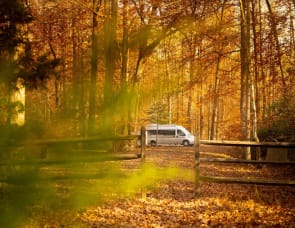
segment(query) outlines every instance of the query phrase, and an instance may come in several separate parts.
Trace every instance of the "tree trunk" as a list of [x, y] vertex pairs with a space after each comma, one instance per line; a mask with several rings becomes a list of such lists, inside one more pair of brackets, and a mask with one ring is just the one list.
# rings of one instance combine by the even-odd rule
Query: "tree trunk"
[[215, 79], [213, 91], [213, 98], [211, 123], [211, 127], [210, 140], [214, 140], [216, 139], [217, 127], [218, 112], [219, 88], [219, 83], [220, 85], [219, 78], [219, 69], [220, 65], [221, 57], [219, 54], [218, 57], [215, 73]]
[[204, 137], [204, 118], [203, 107], [204, 103], [203, 94], [203, 82], [202, 80], [201, 85], [199, 99], [200, 106], [199, 109], [199, 133], [198, 133], [201, 139], [202, 138]]
[[122, 60], [121, 69], [121, 92], [124, 97], [122, 106], [123, 106], [122, 112], [121, 115], [122, 124], [121, 129], [121, 134], [126, 135], [128, 134], [128, 125], [129, 123], [128, 114], [130, 111], [130, 104], [128, 99], [127, 101], [127, 97], [129, 97], [130, 90], [128, 88], [128, 57], [129, 59], [128, 52], [128, 38], [129, 34], [128, 27], [128, 11], [129, 7], [128, 0], [123, 0], [123, 23], [122, 21], [123, 26], [122, 45], [122, 49], [121, 62]]
[[74, 17], [72, 20], [72, 48], [73, 56], [72, 60], [73, 64], [72, 69], [72, 78], [73, 76], [72, 85], [73, 90], [72, 93], [72, 100], [71, 102], [72, 106], [71, 110], [73, 111], [73, 117], [75, 121], [75, 135], [84, 135], [84, 128], [83, 123], [84, 113], [83, 114], [84, 107], [83, 109], [84, 102], [81, 102], [81, 100], [84, 96], [83, 91], [82, 77], [81, 52], [80, 54], [81, 47], [77, 45], [79, 45], [79, 41], [78, 40], [80, 39], [79, 34], [76, 28], [76, 20]]
[[127, 75], [128, 69], [128, 38], [129, 34], [128, 29], [128, 0], [123, 0], [123, 26], [122, 51], [122, 60], [121, 79], [121, 85], [124, 87], [126, 84], [128, 80], [128, 73]]
[[[294, 18], [291, 2], [289, 2], [289, 16], [290, 26], [289, 24], [290, 28], [290, 36], [289, 38], [290, 42], [289, 46], [290, 44], [290, 58], [293, 63], [294, 53], [295, 43], [295, 39], [294, 34], [295, 36], [294, 29]], [[292, 1], [295, 3], [295, 0]]]
[[115, 67], [117, 55], [116, 39], [117, 17], [117, 0], [105, 0], [104, 3], [105, 14], [104, 29], [104, 46], [105, 68], [104, 94], [103, 111], [103, 129], [112, 134], [113, 130], [113, 119], [115, 110], [111, 108], [119, 108], [117, 107], [113, 107], [114, 97], [113, 85], [115, 73]]
[[[243, 140], [250, 141], [250, 101], [249, 97], [250, 79], [250, 22], [249, 1], [245, 0], [240, 0], [241, 18], [241, 48], [240, 52], [241, 64], [241, 97], [240, 103], [241, 127]], [[245, 158], [249, 160], [251, 159], [250, 147], [245, 149]]]
[[272, 33], [274, 37], [276, 49], [277, 57], [277, 63], [278, 61], [281, 77], [282, 86], [284, 94], [287, 92], [286, 89], [286, 82], [283, 68], [282, 63], [281, 56], [282, 58], [281, 47], [279, 42], [279, 38], [277, 30], [277, 23], [270, 3], [269, 0], [266, 0], [266, 4], [268, 8], [270, 16], [271, 23], [271, 27]]
[[[189, 64], [189, 76], [190, 80], [189, 83], [188, 98], [187, 103], [187, 114], [186, 112], [187, 120], [187, 126], [188, 130], [191, 130], [192, 118], [192, 107], [193, 101], [192, 99], [194, 86], [193, 88], [193, 80], [194, 70], [193, 61], [194, 60], [190, 59]], [[191, 45], [191, 50], [193, 50], [194, 49], [194, 45]]]
[[[259, 66], [258, 59], [258, 45], [257, 38], [258, 40], [256, 28], [257, 22], [255, 13], [256, 5], [256, 1], [252, 0], [251, 3], [252, 29], [253, 34], [254, 54], [254, 76], [252, 76], [251, 83], [251, 107], [252, 127], [252, 137], [254, 141], [259, 142], [259, 139], [257, 133], [257, 122], [258, 114], [257, 103], [259, 103], [259, 100], [257, 94], [258, 91], [257, 86], [257, 82], [259, 77], [258, 64]], [[261, 158], [261, 149], [259, 148], [252, 148], [255, 150], [255, 154], [256, 160], [260, 160]]]
[[94, 134], [95, 126], [94, 127], [95, 119], [95, 105], [96, 101], [95, 96], [96, 92], [97, 72], [98, 66], [97, 68], [98, 54], [98, 25], [97, 14], [99, 10], [100, 5], [95, 1], [97, 0], [93, 0], [93, 9], [94, 11], [92, 17], [92, 23], [93, 21], [92, 28], [92, 46], [91, 67], [91, 71], [90, 86], [89, 105], [89, 109], [88, 130], [88, 135], [92, 135]]
[[[215, 140], [218, 136], [218, 126], [219, 104], [219, 96], [220, 84], [219, 73], [221, 61], [222, 57], [223, 47], [221, 44], [217, 44], [217, 61], [216, 65], [214, 83], [213, 94], [213, 98], [211, 124], [211, 129], [210, 138], [211, 140]], [[219, 22], [221, 25], [223, 20], [224, 14], [225, 4], [227, 0], [223, 0], [222, 8], [221, 9]], [[218, 35], [220, 37], [222, 37], [222, 35], [220, 31]]]

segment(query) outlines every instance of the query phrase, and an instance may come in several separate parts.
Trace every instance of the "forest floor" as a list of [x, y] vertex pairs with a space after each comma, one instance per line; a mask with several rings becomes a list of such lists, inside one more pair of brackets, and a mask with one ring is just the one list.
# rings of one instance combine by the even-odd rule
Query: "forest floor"
[[[83, 227], [205, 227], [295, 227], [295, 187], [285, 186], [274, 186], [227, 184], [202, 182], [200, 185], [200, 194], [198, 198], [194, 198], [194, 182], [189, 180], [171, 180], [159, 183], [159, 186], [147, 192], [146, 197], [136, 196], [128, 198], [113, 199], [97, 207], [91, 207], [79, 213], [76, 221]], [[268, 166], [264, 165], [259, 168], [253, 165], [229, 164], [210, 164], [206, 163], [200, 165], [200, 171], [201, 175], [223, 176], [236, 177], [248, 177], [266, 179], [291, 180], [295, 180], [295, 166]], [[146, 155], [146, 162], [155, 164], [164, 168], [168, 164], [181, 168], [194, 170], [194, 153], [193, 148], [179, 147], [158, 147], [156, 148], [148, 148]], [[201, 157], [215, 156], [222, 157], [240, 157], [236, 155], [237, 148], [227, 149], [218, 149], [208, 146], [201, 147]], [[139, 160], [122, 161], [122, 167], [126, 169], [138, 168], [139, 164]]]

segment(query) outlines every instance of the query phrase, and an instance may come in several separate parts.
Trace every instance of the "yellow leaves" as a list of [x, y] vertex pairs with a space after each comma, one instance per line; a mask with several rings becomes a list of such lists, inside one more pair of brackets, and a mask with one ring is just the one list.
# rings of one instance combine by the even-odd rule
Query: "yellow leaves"
[[[184, 151], [181, 151], [176, 148], [169, 150], [166, 148], [159, 148], [151, 154], [148, 154], [147, 158], [150, 162], [152, 160], [160, 166], [154, 166], [148, 163], [140, 171], [132, 173], [129, 180], [129, 187], [151, 186], [156, 188], [150, 189], [146, 198], [119, 199], [110, 201], [96, 208], [90, 209], [79, 215], [80, 221], [87, 226], [100, 227], [168, 227], [231, 227], [281, 226], [286, 227], [290, 226], [295, 219], [295, 209], [283, 204], [265, 203], [262, 199], [269, 196], [270, 192], [279, 189], [274, 189], [264, 192], [260, 191], [261, 199], [257, 200], [257, 195], [251, 186], [231, 185], [225, 185], [213, 183], [203, 183], [201, 186], [201, 195], [199, 199], [194, 199], [194, 183], [188, 168], [189, 166], [193, 171], [192, 156]], [[233, 166], [232, 169], [225, 170], [229, 173], [234, 173], [238, 171], [242, 173], [251, 171]], [[173, 156], [175, 167], [186, 167], [177, 169], [167, 165]], [[294, 195], [287, 195], [288, 199], [294, 200]], [[223, 170], [215, 169], [215, 174]], [[207, 170], [209, 167], [203, 167]], [[290, 194], [295, 192], [291, 190]], [[144, 180], [140, 180], [142, 176]], [[128, 183], [127, 179], [124, 183]], [[140, 181], [140, 185], [136, 182]]]

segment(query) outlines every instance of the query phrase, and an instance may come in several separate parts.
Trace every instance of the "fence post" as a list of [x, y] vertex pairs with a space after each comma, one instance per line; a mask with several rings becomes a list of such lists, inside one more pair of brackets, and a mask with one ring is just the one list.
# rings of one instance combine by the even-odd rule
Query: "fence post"
[[146, 130], [144, 126], [142, 126], [141, 129], [141, 160], [143, 161], [145, 160], [145, 156], [146, 140]]
[[200, 193], [199, 185], [200, 177], [200, 145], [200, 137], [198, 132], [195, 137], [194, 148], [195, 146], [195, 198], [199, 197]]
[[[144, 164], [145, 158], [146, 140], [146, 129], [143, 125], [141, 128], [141, 167]], [[147, 194], [145, 189], [143, 186], [141, 189], [141, 198], [144, 199], [145, 199]]]

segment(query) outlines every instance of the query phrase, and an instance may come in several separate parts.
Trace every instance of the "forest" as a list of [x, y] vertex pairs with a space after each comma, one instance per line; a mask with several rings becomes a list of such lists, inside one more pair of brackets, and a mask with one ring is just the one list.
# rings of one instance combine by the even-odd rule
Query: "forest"
[[[17, 185], [38, 178], [35, 171], [41, 166], [22, 167], [19, 162], [28, 159], [26, 154], [19, 157], [20, 151], [26, 151], [30, 159], [36, 151], [46, 157], [44, 146], [35, 141], [84, 139], [95, 137], [130, 136], [138, 134], [142, 126], [152, 123], [163, 124], [180, 124], [203, 140], [236, 140], [260, 142], [295, 142], [295, 0], [107, 0], [0, 0], [0, 158], [6, 162], [0, 162], [0, 190], [1, 202], [9, 202], [23, 188], [10, 190], [9, 181]], [[20, 201], [39, 201], [29, 193], [34, 187], [30, 185], [23, 197], [17, 198], [0, 218], [11, 224], [10, 216], [18, 214], [17, 206]], [[108, 149], [114, 145], [93, 142], [76, 146], [80, 149]], [[69, 151], [69, 145], [59, 144], [50, 148], [55, 157], [64, 158], [60, 151]], [[133, 148], [129, 145], [115, 145], [119, 148]], [[42, 196], [50, 194], [42, 189]], [[251, 159], [251, 154], [246, 153], [246, 159]], [[3, 197], [8, 192], [11, 197]]]
[[[2, 1], [1, 42], [1, 57], [5, 66], [8, 61], [12, 67], [2, 67], [1, 126], [19, 122], [23, 124], [38, 123], [46, 128], [47, 137], [82, 136], [93, 135], [101, 128], [108, 129], [111, 134], [131, 134], [147, 123], [179, 123], [194, 133], [199, 132], [201, 139], [227, 139], [264, 140], [268, 137], [294, 139], [294, 1], [233, 1], [229, 0], [217, 1], [99, 1], [37, 1], [17, 2]], [[10, 12], [15, 6], [19, 10]]]

